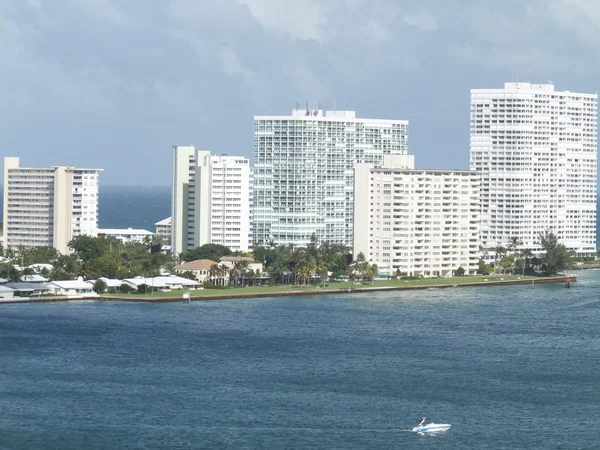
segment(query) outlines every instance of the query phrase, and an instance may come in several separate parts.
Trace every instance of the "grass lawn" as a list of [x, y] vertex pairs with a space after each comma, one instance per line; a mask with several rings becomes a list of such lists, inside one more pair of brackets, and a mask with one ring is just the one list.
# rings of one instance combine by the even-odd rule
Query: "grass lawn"
[[[336, 290], [351, 287], [355, 290], [372, 287], [421, 286], [448, 285], [454, 285], [484, 282], [519, 280], [529, 280], [536, 279], [536, 277], [528, 277], [502, 275], [500, 276], [472, 276], [441, 278], [424, 278], [416, 280], [377, 280], [372, 283], [361, 284], [352, 282], [331, 282], [322, 290]], [[195, 290], [191, 291], [191, 297], [244, 295], [251, 294], [268, 294], [289, 292], [316, 291], [315, 284], [310, 285], [306, 285], [262, 286], [232, 287], [221, 289], [211, 289]], [[143, 294], [134, 293], [132, 294], [124, 294], [120, 293], [112, 294], [103, 294], [102, 297], [137, 298], [182, 298], [183, 294], [186, 290], [176, 290], [168, 292], [158, 292]]]

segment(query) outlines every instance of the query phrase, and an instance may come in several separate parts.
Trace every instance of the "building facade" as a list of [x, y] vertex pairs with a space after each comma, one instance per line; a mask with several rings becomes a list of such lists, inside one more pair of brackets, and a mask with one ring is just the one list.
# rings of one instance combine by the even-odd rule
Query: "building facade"
[[394, 275], [398, 272], [404, 276], [452, 276], [460, 266], [470, 275], [477, 271], [479, 259], [479, 241], [480, 179], [478, 173], [471, 171], [449, 170], [414, 170], [414, 157], [407, 156], [385, 156], [383, 167], [375, 167], [371, 164], [357, 164], [355, 168], [353, 253], [355, 257], [362, 252], [370, 263], [377, 264], [380, 275]]
[[163, 245], [164, 250], [171, 250], [171, 216], [160, 221], [155, 223], [155, 235]]
[[235, 251], [248, 251], [250, 230], [249, 181], [250, 166], [247, 158], [224, 155], [213, 155], [208, 151], [200, 150], [187, 146], [178, 146], [173, 148], [173, 184], [171, 230], [171, 244], [173, 253], [178, 254], [208, 243], [224, 245]]
[[74, 237], [82, 234], [95, 235], [98, 223], [98, 193], [100, 169], [84, 169], [57, 166], [50, 168], [21, 168], [19, 157], [5, 157], [4, 162], [4, 177], [3, 244], [5, 249], [19, 250], [19, 247], [52, 246], [64, 255], [69, 253], [68, 242]]
[[542, 251], [539, 241], [539, 233], [551, 230], [556, 234], [560, 242], [579, 255], [593, 255], [596, 251], [597, 127], [597, 95], [555, 90], [553, 84], [505, 83], [503, 89], [471, 89], [470, 130], [470, 168], [482, 174], [481, 242], [486, 254], [491, 258], [497, 246], [506, 246], [514, 236], [523, 242], [522, 247], [537, 253]]
[[314, 234], [319, 242], [324, 241], [352, 245], [353, 227], [353, 200], [354, 164], [359, 163], [382, 164], [384, 155], [397, 155], [408, 154], [408, 122], [401, 120], [385, 120], [357, 118], [354, 111], [331, 111], [300, 109], [296, 106], [291, 116], [255, 116], [254, 153], [254, 191], [253, 226], [254, 240], [261, 245], [270, 243], [283, 244], [307, 245]]

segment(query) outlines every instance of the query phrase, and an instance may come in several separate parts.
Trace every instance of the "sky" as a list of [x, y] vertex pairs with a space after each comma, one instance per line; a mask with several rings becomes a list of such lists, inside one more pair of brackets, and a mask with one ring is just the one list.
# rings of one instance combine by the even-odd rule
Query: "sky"
[[593, 0], [351, 0], [0, 0], [0, 56], [4, 62], [0, 77], [0, 147], [4, 156], [20, 156], [22, 167], [66, 165], [104, 169], [100, 183], [114, 185], [170, 185], [172, 145], [191, 145], [220, 154], [253, 156], [253, 115], [289, 115], [296, 104], [323, 102], [324, 108], [356, 110], [358, 117], [409, 120], [409, 153], [415, 155], [417, 168], [468, 168], [469, 140], [469, 88], [501, 88], [505, 81], [553, 82], [558, 90], [597, 92], [600, 69], [600, 2]]

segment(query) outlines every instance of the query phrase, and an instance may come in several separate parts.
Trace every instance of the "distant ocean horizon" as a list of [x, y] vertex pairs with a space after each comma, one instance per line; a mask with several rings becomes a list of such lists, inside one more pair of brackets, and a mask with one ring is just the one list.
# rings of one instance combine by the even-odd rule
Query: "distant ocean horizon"
[[[123, 229], [128, 228], [143, 229], [154, 232], [155, 228], [154, 223], [171, 216], [171, 186], [120, 186], [100, 185], [99, 192], [99, 228], [112, 228]], [[3, 213], [3, 188], [0, 186], [0, 217]]]
[[[166, 218], [171, 215], [171, 186], [135, 186], [101, 185], [99, 192], [99, 228], [129, 228], [144, 229], [155, 232], [155, 223]], [[3, 214], [3, 186], [0, 184], [0, 218]], [[597, 236], [600, 236], [600, 214], [597, 214], [597, 221], [596, 226]], [[600, 201], [597, 208], [600, 212]]]

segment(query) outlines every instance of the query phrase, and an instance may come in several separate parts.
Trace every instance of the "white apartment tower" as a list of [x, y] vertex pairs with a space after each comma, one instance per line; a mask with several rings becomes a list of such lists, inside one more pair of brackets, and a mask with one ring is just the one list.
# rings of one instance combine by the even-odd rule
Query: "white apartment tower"
[[496, 246], [506, 246], [512, 237], [519, 237], [524, 247], [540, 253], [539, 233], [551, 229], [566, 247], [581, 255], [594, 255], [596, 250], [597, 123], [597, 95], [555, 90], [553, 84], [505, 83], [503, 89], [471, 89], [470, 130], [470, 168], [481, 173], [482, 178], [481, 243], [491, 256]]
[[354, 213], [354, 233], [353, 252], [355, 256], [362, 252], [369, 262], [377, 264], [380, 274], [394, 275], [398, 272], [406, 276], [452, 276], [461, 266], [469, 275], [476, 272], [480, 255], [479, 250], [479, 216], [480, 206], [479, 189], [480, 181], [479, 174], [473, 171], [447, 170], [415, 170], [413, 155], [399, 156], [385, 156], [383, 166], [375, 167], [371, 164], [357, 164], [355, 168]]
[[235, 251], [247, 251], [249, 243], [250, 223], [249, 190], [249, 179], [250, 167], [248, 158], [223, 155], [219, 156], [213, 155], [208, 151], [198, 150], [191, 146], [174, 146], [173, 151], [173, 181], [171, 231], [172, 253], [177, 254], [210, 243], [224, 245]]
[[357, 118], [354, 111], [324, 111], [320, 109], [299, 109], [298, 104], [290, 116], [255, 116], [254, 161], [254, 190], [253, 231], [255, 241], [260, 244], [274, 243], [283, 244], [307, 245], [314, 234], [319, 242], [324, 241], [352, 245], [354, 164], [359, 163], [382, 164], [384, 155], [402, 155], [408, 152], [408, 121]]
[[98, 190], [100, 169], [83, 169], [58, 166], [50, 168], [21, 168], [19, 157], [4, 157], [4, 178], [3, 245], [5, 249], [17, 250], [21, 247], [50, 246], [55, 248], [62, 254], [69, 254], [68, 242], [75, 236], [83, 234], [95, 235], [98, 224]]

